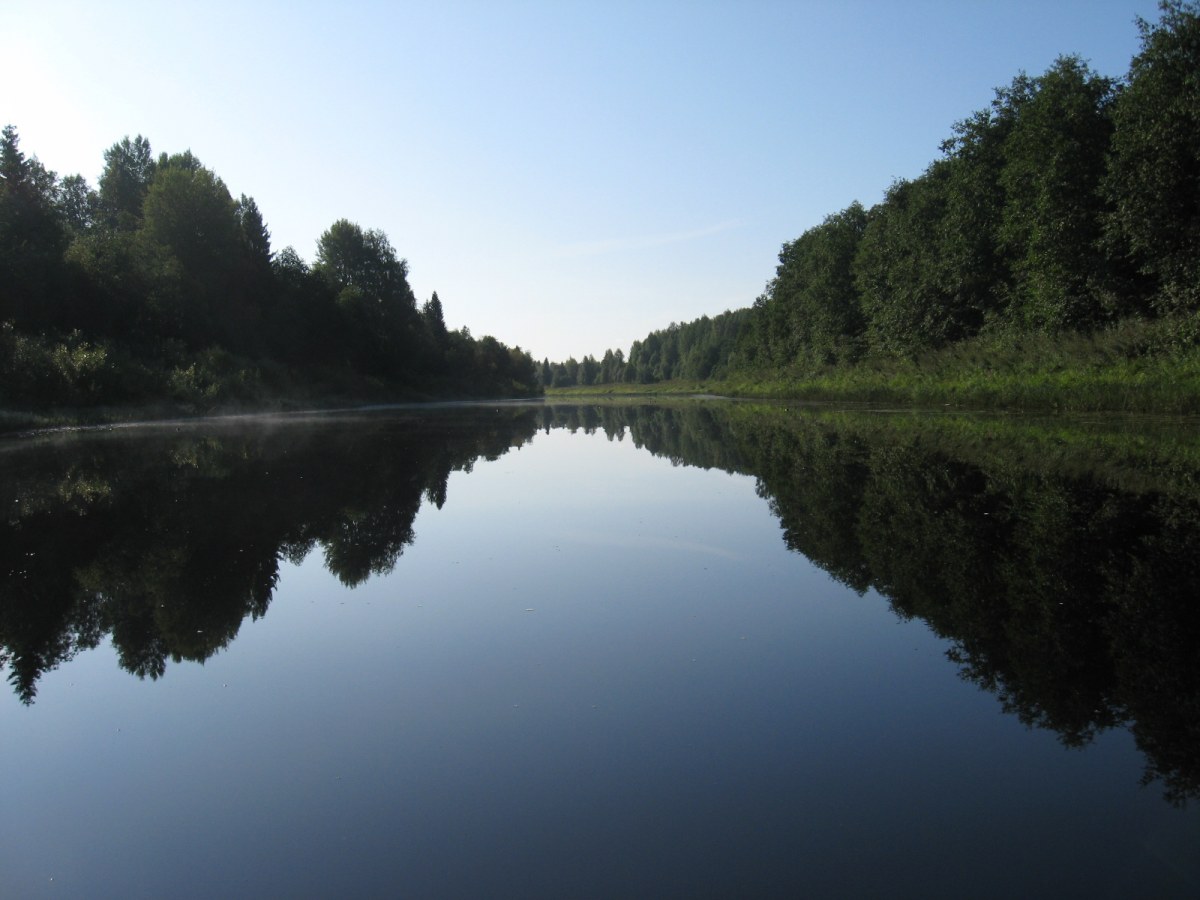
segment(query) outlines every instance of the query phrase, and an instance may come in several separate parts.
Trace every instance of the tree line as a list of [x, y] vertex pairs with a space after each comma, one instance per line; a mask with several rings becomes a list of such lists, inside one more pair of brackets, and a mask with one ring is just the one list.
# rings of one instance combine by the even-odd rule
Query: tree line
[[[871, 209], [855, 202], [783, 245], [774, 277], [750, 309], [727, 314], [718, 338], [715, 319], [672, 326], [634, 344], [617, 381], [651, 382], [676, 378], [707, 378], [739, 371], [795, 369], [813, 371], [832, 365], [853, 365], [869, 357], [910, 358], [979, 335], [1090, 331], [1133, 318], [1174, 320], [1184, 341], [1197, 339], [1196, 314], [1200, 306], [1200, 73], [1200, 4], [1167, 0], [1156, 23], [1138, 19], [1142, 43], [1125, 79], [1103, 77], [1077, 56], [1061, 56], [1042, 76], [1019, 75], [986, 107], [956, 124], [937, 158], [919, 178], [897, 180]], [[541, 377], [546, 386], [560, 385], [560, 366], [543, 362]], [[705, 335], [701, 356], [692, 356], [694, 334]]]
[[607, 350], [600, 361], [589, 355], [579, 362], [572, 357], [563, 362], [553, 362], [543, 358], [538, 375], [543, 387], [564, 387], [619, 383], [655, 383], [676, 378], [703, 380], [728, 374], [738, 346], [738, 341], [750, 318], [750, 310], [725, 311], [714, 317], [703, 316], [689, 323], [671, 323], [667, 328], [652, 332], [642, 340], [634, 341], [627, 357], [622, 350]]
[[340, 218], [320, 236], [311, 267], [291, 246], [275, 253], [262, 213], [251, 196], [233, 197], [223, 181], [190, 152], [154, 155], [146, 137], [124, 138], [104, 152], [104, 169], [95, 189], [80, 175], [59, 176], [22, 151], [16, 127], [9, 125], [0, 138], [0, 398], [9, 406], [83, 405], [165, 398], [196, 403], [259, 398], [272, 392], [341, 392], [382, 398], [419, 395], [520, 395], [538, 391], [535, 367], [529, 354], [488, 337], [473, 339], [468, 329], [449, 330], [436, 292], [419, 306], [408, 281], [408, 266], [383, 233]]

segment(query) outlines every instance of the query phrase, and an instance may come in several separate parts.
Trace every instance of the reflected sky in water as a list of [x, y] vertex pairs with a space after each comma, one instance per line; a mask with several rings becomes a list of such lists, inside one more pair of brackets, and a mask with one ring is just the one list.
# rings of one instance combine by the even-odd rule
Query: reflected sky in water
[[449, 473], [443, 508], [424, 502], [393, 570], [349, 589], [326, 569], [320, 545], [296, 562], [282, 562], [270, 610], [204, 663], [173, 663], [156, 682], [119, 669], [109, 639], [42, 676], [33, 705], [1, 699], [0, 886], [6, 896], [290, 895], [489, 896], [1192, 896], [1200, 886], [1200, 823], [1194, 806], [1178, 810], [1138, 783], [1144, 761], [1128, 731], [1108, 730], [1083, 749], [1066, 749], [1050, 730], [1026, 728], [946, 659], [948, 644], [919, 619], [903, 620], [876, 591], [852, 592], [788, 546], [754, 476], [678, 465], [606, 435], [555, 429], [495, 459]]

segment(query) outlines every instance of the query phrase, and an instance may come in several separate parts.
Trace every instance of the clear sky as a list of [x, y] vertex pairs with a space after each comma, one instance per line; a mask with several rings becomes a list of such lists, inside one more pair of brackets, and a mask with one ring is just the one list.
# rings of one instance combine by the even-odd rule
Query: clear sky
[[556, 360], [624, 348], [655, 328], [750, 305], [773, 273], [779, 246], [855, 200], [872, 206], [895, 178], [918, 176], [956, 121], [981, 108], [1020, 71], [1039, 75], [1061, 54], [1078, 53], [1103, 75], [1122, 77], [1139, 45], [1134, 16], [1158, 19], [1154, 0], [878, 0], [679, 2], [652, 0], [322, 3], [0, 0], [0, 30], [6, 70], [0, 86], [0, 120], [18, 127], [23, 150], [62, 175], [79, 172], [95, 185], [106, 149], [125, 135], [145, 134], [155, 153], [191, 150], [237, 194], [255, 197], [279, 250], [290, 244], [311, 263], [319, 235], [339, 217], [385, 231], [408, 265], [419, 302], [437, 290], [449, 323]]

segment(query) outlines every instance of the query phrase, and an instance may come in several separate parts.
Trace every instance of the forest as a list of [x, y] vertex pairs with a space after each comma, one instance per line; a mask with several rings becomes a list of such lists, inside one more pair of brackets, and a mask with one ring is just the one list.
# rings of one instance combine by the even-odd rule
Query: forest
[[1138, 21], [1142, 43], [1125, 78], [1101, 76], [1078, 56], [1062, 56], [1040, 76], [1019, 75], [997, 91], [990, 105], [955, 124], [938, 157], [919, 178], [892, 183], [881, 201], [868, 209], [856, 201], [782, 246], [775, 274], [752, 307], [667, 327], [633, 343], [627, 355], [610, 349], [600, 361], [542, 362], [539, 374], [545, 387], [717, 379], [732, 380], [750, 374], [784, 380], [954, 356], [952, 349], [969, 345], [956, 364], [997, 368], [1058, 343], [1108, 342], [1106, 361], [1196, 348], [1200, 335], [1200, 4], [1170, 0], [1161, 4], [1159, 22]]
[[315, 261], [310, 267], [291, 246], [274, 252], [263, 216], [252, 196], [233, 198], [223, 181], [190, 152], [154, 155], [146, 137], [123, 138], [104, 152], [104, 170], [95, 189], [81, 175], [58, 176], [22, 150], [17, 129], [9, 125], [0, 139], [0, 406], [8, 412], [134, 406], [181, 412], [276, 407], [287, 402], [380, 401], [452, 397], [526, 396], [540, 392], [532, 357], [491, 337], [473, 338], [468, 329], [448, 330], [437, 292], [420, 306], [408, 282], [408, 266], [382, 232], [340, 218], [320, 236]]
[[95, 189], [80, 175], [58, 176], [22, 150], [16, 127], [7, 126], [0, 141], [0, 408], [6, 415], [130, 407], [181, 413], [457, 397], [529, 396], [550, 389], [681, 382], [731, 393], [1054, 407], [1100, 409], [1200, 412], [1200, 2], [1164, 0], [1157, 23], [1139, 19], [1141, 47], [1123, 78], [1102, 75], [1077, 56], [1061, 56], [1041, 75], [1018, 74], [986, 107], [957, 122], [922, 176], [893, 183], [873, 207], [853, 202], [782, 246], [773, 278], [751, 306], [654, 330], [625, 350], [538, 364], [521, 348], [447, 327], [437, 292], [419, 304], [408, 282], [408, 265], [382, 232], [341, 218], [322, 234], [311, 266], [291, 246], [275, 252], [264, 217], [252, 197], [233, 195], [190, 151], [155, 156], [146, 137], [123, 138], [104, 152], [104, 170]]

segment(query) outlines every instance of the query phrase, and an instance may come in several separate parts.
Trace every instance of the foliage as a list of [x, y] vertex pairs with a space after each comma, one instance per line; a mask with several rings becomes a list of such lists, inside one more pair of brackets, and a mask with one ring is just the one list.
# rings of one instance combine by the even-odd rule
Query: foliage
[[755, 306], [755, 358], [765, 362], [783, 365], [804, 356], [819, 364], [841, 361], [853, 362], [860, 354], [865, 322], [860, 296], [855, 286], [852, 266], [867, 225], [867, 213], [860, 204], [855, 203], [840, 213], [827, 217], [821, 225], [811, 229], [794, 241], [783, 245], [775, 278]]
[[1109, 220], [1110, 233], [1118, 250], [1126, 241], [1133, 258], [1145, 273], [1156, 279], [1160, 288], [1156, 306], [1168, 309], [1196, 309], [1200, 302], [1200, 3], [1162, 0], [1160, 21], [1153, 24], [1139, 18], [1142, 51], [1133, 59], [1127, 85], [1115, 102], [1111, 165], [1104, 188], [1114, 209]]
[[123, 230], [134, 230], [141, 218], [142, 203], [156, 168], [149, 141], [141, 135], [131, 140], [128, 136], [113, 145], [104, 153], [105, 167], [99, 181], [99, 200], [108, 225]]
[[0, 321], [11, 320], [18, 328], [37, 329], [44, 328], [53, 321], [62, 293], [61, 258], [66, 245], [66, 235], [55, 202], [55, 174], [45, 169], [35, 157], [27, 158], [21, 149], [16, 129], [7, 125], [0, 137]]
[[1041, 77], [1028, 83], [1027, 90], [1009, 92], [1013, 124], [1003, 143], [1004, 165], [1000, 176], [1005, 198], [999, 241], [1012, 260], [1012, 289], [1007, 314], [1023, 330], [1055, 331], [1097, 324], [1124, 310], [1106, 309], [1094, 299], [1105, 286], [1108, 264], [1101, 253], [1100, 238], [1105, 205], [1100, 192], [1112, 130], [1108, 107], [1116, 87], [1111, 80], [1097, 76], [1077, 57], [1063, 57]]
[[700, 380], [717, 377], [728, 367], [751, 317], [749, 310], [738, 310], [713, 317], [703, 316], [694, 322], [682, 324], [673, 323], [666, 329], [653, 332], [640, 341], [634, 341], [627, 358], [622, 350], [608, 350], [599, 361], [590, 355], [579, 361], [572, 357], [558, 364], [545, 359], [538, 373], [542, 387], [569, 388], [567, 387], [629, 383], [651, 384], [682, 378]]
[[316, 263], [311, 269], [291, 247], [274, 254], [264, 217], [252, 197], [233, 198], [222, 180], [190, 151], [154, 158], [146, 137], [125, 138], [108, 149], [97, 192], [78, 174], [59, 179], [21, 151], [16, 128], [8, 126], [0, 140], [0, 238], [0, 400], [8, 410], [77, 410], [133, 404], [161, 404], [180, 412], [295, 401], [307, 398], [371, 401], [441, 395], [505, 396], [536, 393], [539, 388], [531, 357], [489, 338], [475, 341], [466, 330], [450, 335], [436, 294], [421, 317], [407, 279], [407, 267], [383, 233], [339, 219], [320, 238]]
[[1128, 320], [1101, 330], [1060, 334], [996, 332], [961, 341], [906, 359], [869, 357], [852, 367], [738, 369], [720, 378], [701, 382], [684, 380], [644, 385], [603, 385], [553, 389], [553, 393], [586, 396], [616, 394], [722, 394], [727, 396], [792, 398], [811, 401], [987, 409], [1150, 412], [1173, 414], [1200, 414], [1200, 318], [1190, 317], [1153, 320]]
[[233, 276], [239, 245], [239, 226], [233, 201], [223, 182], [204, 166], [165, 163], [159, 165], [142, 204], [142, 221], [137, 233], [145, 258], [153, 268], [152, 295], [157, 302], [163, 328], [170, 337], [181, 338], [197, 349], [218, 342], [228, 345], [245, 329], [234, 317], [237, 292]]
[[[1167, 0], [1156, 24], [1139, 21], [1143, 46], [1124, 82], [1097, 74], [1077, 56], [1061, 56], [1041, 76], [1017, 75], [989, 104], [954, 125], [939, 157], [917, 179], [896, 181], [870, 210], [854, 203], [782, 246], [775, 275], [751, 309], [725, 314], [737, 323], [733, 341], [704, 341], [700, 365], [687, 365], [691, 334], [712, 328], [706, 319], [671, 326], [634, 342], [623, 367], [544, 362], [541, 381], [554, 389], [660, 383], [675, 379], [721, 382], [727, 390], [897, 401], [1100, 408], [1148, 403], [1159, 409], [1195, 409], [1190, 364], [1171, 356], [1166, 346], [1189, 345], [1200, 306], [1200, 13], [1197, 3]], [[1102, 346], [1106, 333], [1148, 327], [1180, 339], [1151, 342], [1167, 353], [1156, 363], [1114, 356], [1101, 365], [1071, 361], [1072, 347], [1093, 334]], [[1034, 341], [1048, 335], [1050, 357], [1065, 353], [1069, 375], [1048, 363], [1011, 372], [991, 348]]]
[[942, 254], [939, 239], [946, 211], [950, 163], [935, 164], [921, 179], [894, 183], [881, 204], [872, 210], [854, 266], [861, 306], [867, 320], [868, 345], [876, 354], [906, 356], [965, 337], [978, 327], [978, 319], [971, 307], [955, 304], [954, 284], [942, 274], [947, 258]]

